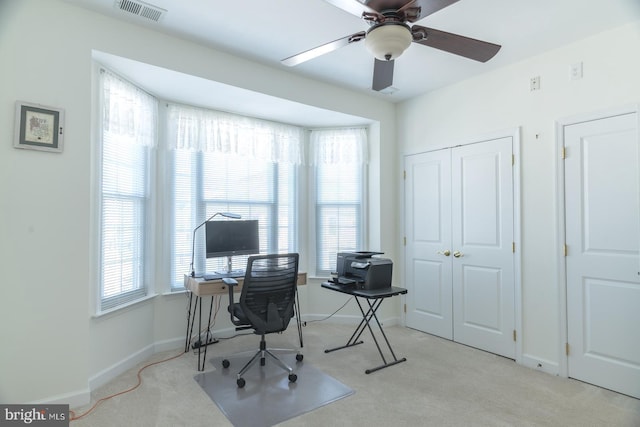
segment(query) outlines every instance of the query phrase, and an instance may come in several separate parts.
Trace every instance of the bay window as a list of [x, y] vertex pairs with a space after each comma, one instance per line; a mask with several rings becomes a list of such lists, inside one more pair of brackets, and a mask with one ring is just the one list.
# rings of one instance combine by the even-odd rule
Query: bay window
[[[192, 256], [196, 273], [220, 271], [226, 269], [226, 258], [205, 258], [205, 228], [201, 227], [194, 235], [194, 229], [217, 212], [229, 212], [259, 221], [260, 253], [302, 252], [305, 265], [312, 275], [326, 276], [334, 269], [337, 252], [365, 249], [367, 129], [306, 130], [300, 127], [183, 105], [169, 104], [160, 116], [163, 123], [158, 125], [158, 100], [134, 85], [106, 70], [100, 72], [101, 120], [101, 148], [99, 152], [100, 220], [100, 312], [145, 298], [153, 286], [177, 291], [183, 289], [183, 276], [191, 271]], [[247, 256], [233, 258], [234, 268], [244, 268]], [[160, 189], [160, 197], [152, 197], [154, 188]]]

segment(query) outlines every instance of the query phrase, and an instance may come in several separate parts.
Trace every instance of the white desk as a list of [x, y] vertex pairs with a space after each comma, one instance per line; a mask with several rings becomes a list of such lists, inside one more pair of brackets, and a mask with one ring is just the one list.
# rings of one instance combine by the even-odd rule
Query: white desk
[[[220, 279], [206, 280], [203, 278], [198, 278], [185, 274], [184, 277], [184, 287], [189, 293], [189, 302], [187, 310], [187, 326], [185, 342], [185, 352], [189, 352], [189, 345], [192, 339], [192, 333], [196, 315], [196, 311], [198, 311], [198, 342], [201, 342], [200, 335], [202, 330], [201, 326], [202, 314], [202, 297], [211, 296], [205, 343], [198, 346], [198, 370], [203, 372], [206, 359], [207, 346], [218, 341], [213, 338], [210, 328], [214, 297], [217, 295], [228, 295], [228, 286]], [[300, 316], [298, 296], [296, 292], [296, 297], [295, 312], [300, 342], [300, 347], [303, 347], [302, 328]], [[298, 286], [306, 284], [307, 273], [298, 273], [297, 282]], [[244, 279], [242, 276], [238, 278], [234, 278], [239, 283], [234, 288], [234, 294], [241, 291]], [[204, 354], [201, 360], [201, 350], [204, 346]]]

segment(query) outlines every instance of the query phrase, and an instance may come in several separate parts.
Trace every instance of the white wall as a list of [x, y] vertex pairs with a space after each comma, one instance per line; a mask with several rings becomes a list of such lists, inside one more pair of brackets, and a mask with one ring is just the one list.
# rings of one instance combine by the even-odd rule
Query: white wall
[[[436, 91], [403, 103], [398, 108], [398, 131], [401, 156], [426, 151], [497, 131], [521, 126], [522, 264], [522, 329], [523, 363], [534, 366], [541, 362], [547, 371], [557, 371], [562, 355], [562, 346], [559, 341], [561, 322], [559, 315], [560, 294], [564, 289], [557, 275], [559, 252], [557, 241], [556, 163], [560, 160], [555, 148], [555, 120], [581, 113], [599, 111], [640, 101], [640, 21], [586, 39], [516, 64]], [[570, 81], [570, 64], [584, 62], [584, 78]], [[541, 90], [530, 92], [529, 79], [535, 76], [541, 76]]]
[[[1, 0], [0, 6], [0, 252], [3, 279], [0, 288], [0, 402], [60, 401], [78, 405], [88, 402], [88, 391], [125, 367], [164, 346], [181, 345], [184, 334], [186, 302], [183, 295], [158, 296], [148, 301], [96, 319], [91, 317], [96, 272], [91, 251], [96, 242], [92, 234], [94, 218], [91, 206], [94, 199], [92, 162], [94, 146], [92, 127], [92, 49], [319, 107], [379, 121], [380, 148], [373, 161], [371, 175], [371, 220], [369, 228], [373, 241], [382, 247], [395, 248], [397, 229], [387, 225], [397, 223], [394, 201], [394, 178], [397, 174], [395, 143], [395, 106], [386, 102], [244, 60], [189, 42], [125, 23], [55, 0]], [[14, 104], [17, 100], [65, 108], [66, 114], [64, 152], [60, 154], [13, 149]], [[316, 304], [328, 296], [316, 285], [304, 291], [305, 296]], [[324, 313], [329, 313], [334, 306], [329, 298]], [[165, 284], [157, 283], [157, 290], [161, 292]]]

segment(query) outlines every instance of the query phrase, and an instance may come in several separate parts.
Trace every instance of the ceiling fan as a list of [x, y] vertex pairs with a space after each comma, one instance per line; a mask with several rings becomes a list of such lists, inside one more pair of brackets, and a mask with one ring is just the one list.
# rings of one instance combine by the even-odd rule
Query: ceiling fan
[[370, 26], [368, 30], [358, 32], [286, 58], [281, 61], [284, 65], [294, 66], [353, 43], [365, 40], [365, 46], [375, 56], [372, 90], [380, 91], [392, 85], [394, 61], [414, 42], [481, 62], [486, 62], [497, 54], [502, 46], [491, 43], [418, 25], [410, 26], [406, 23], [413, 23], [455, 3], [460, 0], [324, 0], [331, 4], [363, 19]]

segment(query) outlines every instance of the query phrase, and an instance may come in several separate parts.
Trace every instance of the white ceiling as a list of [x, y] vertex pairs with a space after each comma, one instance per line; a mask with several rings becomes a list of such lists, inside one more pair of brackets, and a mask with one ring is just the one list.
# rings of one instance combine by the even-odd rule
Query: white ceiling
[[640, 0], [462, 0], [417, 22], [422, 25], [502, 45], [502, 49], [488, 63], [481, 63], [413, 43], [395, 63], [393, 88], [398, 90], [392, 94], [383, 94], [370, 90], [374, 61], [361, 41], [293, 67], [283, 66], [280, 60], [300, 52], [366, 29], [368, 25], [359, 18], [322, 0], [250, 0], [241, 2], [213, 0], [150, 0], [146, 3], [167, 10], [159, 23], [115, 9], [116, 0], [64, 0], [71, 3], [124, 20], [194, 41], [274, 67], [386, 99], [392, 102], [398, 102], [532, 56], [640, 18]]

